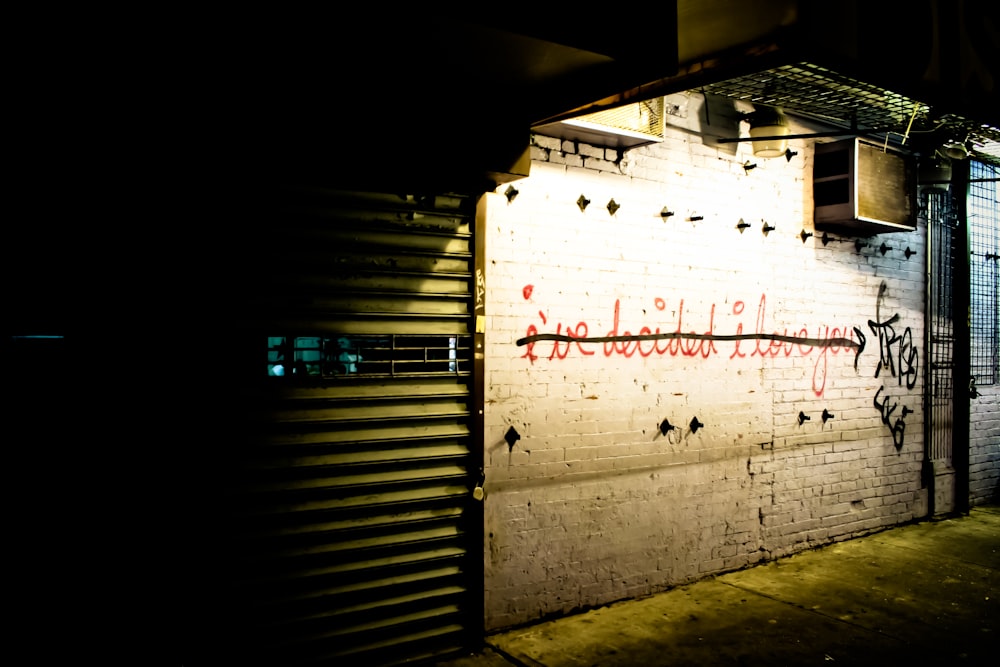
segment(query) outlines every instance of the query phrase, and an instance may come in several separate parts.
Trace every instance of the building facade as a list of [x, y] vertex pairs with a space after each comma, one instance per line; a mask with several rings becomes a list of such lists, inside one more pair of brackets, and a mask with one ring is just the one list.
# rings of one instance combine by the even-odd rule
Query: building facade
[[[692, 580], [925, 517], [934, 503], [924, 454], [926, 215], [913, 230], [864, 237], [826, 234], [813, 226], [812, 149], [803, 141], [792, 143], [792, 159], [755, 159], [749, 142], [725, 149], [669, 126], [663, 141], [625, 151], [535, 135], [531, 176], [487, 196], [487, 287], [484, 548], [487, 627], [499, 628], [650, 593]], [[974, 503], [993, 497], [998, 464], [995, 390], [982, 390], [971, 417]], [[689, 109], [696, 114], [704, 99], [691, 93]], [[938, 499], [938, 512], [954, 501]]]

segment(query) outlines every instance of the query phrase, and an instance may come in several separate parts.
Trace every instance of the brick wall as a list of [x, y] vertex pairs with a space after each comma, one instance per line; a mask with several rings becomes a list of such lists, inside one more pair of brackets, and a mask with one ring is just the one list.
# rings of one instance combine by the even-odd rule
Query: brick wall
[[1000, 384], [976, 388], [979, 396], [970, 402], [970, 504], [974, 506], [990, 503], [1000, 503]]
[[[515, 183], [518, 195], [509, 201], [502, 185], [487, 201], [486, 460], [485, 611], [487, 629], [497, 629], [666, 589], [687, 581], [912, 520], [927, 513], [926, 492], [921, 488], [924, 229], [861, 239], [816, 234], [812, 226], [810, 145], [793, 142], [793, 160], [753, 158], [748, 143], [720, 145], [671, 128], [665, 142], [623, 152], [535, 136], [531, 176]], [[678, 333], [698, 336], [656, 339], [656, 334]], [[546, 333], [571, 338], [561, 340], [533, 339]]]

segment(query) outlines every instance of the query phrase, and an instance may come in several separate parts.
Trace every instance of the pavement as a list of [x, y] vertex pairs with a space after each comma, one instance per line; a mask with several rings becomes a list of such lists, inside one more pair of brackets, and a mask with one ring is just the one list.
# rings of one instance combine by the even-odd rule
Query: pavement
[[925, 520], [800, 553], [746, 569], [707, 578], [648, 597], [623, 602], [490, 635], [481, 652], [438, 663], [437, 667], [692, 666], [906, 665], [1000, 665], [1000, 506], [980, 506], [958, 516]]

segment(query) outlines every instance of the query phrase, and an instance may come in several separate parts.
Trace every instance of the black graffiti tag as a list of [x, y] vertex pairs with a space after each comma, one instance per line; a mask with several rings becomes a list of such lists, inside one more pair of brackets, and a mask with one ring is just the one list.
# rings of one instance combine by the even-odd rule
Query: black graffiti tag
[[[891, 376], [898, 378], [898, 385], [902, 386], [905, 379], [906, 389], [913, 389], [916, 385], [918, 369], [918, 352], [913, 345], [911, 328], [907, 327], [901, 335], [897, 335], [894, 325], [899, 319], [899, 315], [895, 314], [885, 320], [881, 320], [880, 312], [882, 300], [887, 290], [886, 282], [881, 282], [876, 305], [876, 318], [867, 322], [879, 341], [880, 358], [873, 377], [878, 378], [882, 369], [887, 368]], [[880, 402], [879, 397], [885, 387], [880, 387], [876, 393], [873, 402], [875, 409], [880, 413], [881, 421], [890, 429], [897, 452], [902, 448], [905, 434], [905, 416], [913, 411], [903, 405], [900, 417], [893, 422], [890, 417], [899, 406], [898, 400], [890, 406], [890, 399], [888, 395]]]
[[913, 389], [917, 381], [918, 363], [918, 351], [913, 347], [911, 330], [908, 326], [901, 335], [897, 335], [893, 326], [899, 319], [900, 315], [896, 314], [881, 323], [870, 319], [868, 323], [872, 331], [878, 338], [880, 354], [880, 359], [875, 371], [874, 377], [878, 378], [882, 368], [887, 368], [893, 377], [897, 377], [900, 385], [905, 381], [907, 389]]
[[890, 407], [890, 397], [887, 395], [880, 404], [879, 397], [884, 388], [880, 387], [876, 393], [873, 402], [875, 409], [880, 413], [883, 424], [889, 427], [892, 434], [894, 446], [896, 447], [897, 451], [901, 449], [904, 441], [905, 429], [906, 425], [904, 417], [912, 411], [904, 405], [900, 415], [893, 424], [891, 420], [891, 415], [899, 406], [898, 400]]

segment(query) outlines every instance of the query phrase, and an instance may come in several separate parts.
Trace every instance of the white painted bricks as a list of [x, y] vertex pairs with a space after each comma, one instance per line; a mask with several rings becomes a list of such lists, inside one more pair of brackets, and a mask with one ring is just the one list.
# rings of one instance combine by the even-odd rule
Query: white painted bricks
[[[518, 197], [509, 204], [499, 188], [487, 201], [485, 612], [488, 631], [649, 593], [705, 576], [904, 522], [926, 513], [926, 493], [921, 487], [924, 230], [875, 236], [858, 252], [851, 237], [824, 244], [811, 226], [811, 146], [800, 142], [793, 160], [753, 158], [746, 143], [723, 150], [688, 133], [670, 130], [664, 142], [623, 153], [535, 136], [531, 175], [517, 183]], [[880, 242], [917, 251], [911, 258], [875, 250]], [[983, 489], [996, 471], [995, 446], [983, 466]], [[511, 449], [503, 438], [511, 426], [522, 436]], [[996, 412], [982, 438], [996, 440]]]

